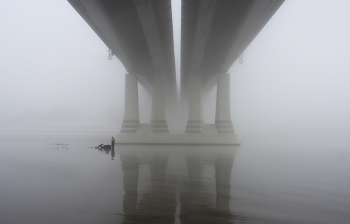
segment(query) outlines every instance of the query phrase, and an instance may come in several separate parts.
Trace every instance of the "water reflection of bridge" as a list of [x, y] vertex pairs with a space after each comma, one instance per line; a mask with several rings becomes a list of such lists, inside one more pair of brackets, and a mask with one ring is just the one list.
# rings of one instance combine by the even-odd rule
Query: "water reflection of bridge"
[[123, 223], [175, 223], [178, 219], [182, 223], [232, 223], [239, 220], [245, 220], [233, 214], [230, 209], [231, 171], [235, 154], [238, 150], [237, 146], [192, 146], [136, 145], [122, 145], [115, 149], [120, 154], [120, 158], [124, 175], [123, 179], [124, 197], [123, 201], [124, 219]]

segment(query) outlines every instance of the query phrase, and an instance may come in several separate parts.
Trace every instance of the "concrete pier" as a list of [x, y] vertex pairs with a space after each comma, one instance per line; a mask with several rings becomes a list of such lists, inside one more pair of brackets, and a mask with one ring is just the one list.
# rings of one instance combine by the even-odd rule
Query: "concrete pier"
[[216, 127], [219, 133], [222, 134], [234, 134], [234, 132], [231, 119], [230, 108], [230, 74], [228, 73], [222, 73], [217, 75], [217, 89], [216, 108], [215, 121]]
[[139, 123], [139, 110], [138, 93], [138, 89], [137, 74], [130, 73], [125, 75], [125, 110], [123, 122], [121, 129], [121, 133], [136, 133]]
[[169, 133], [165, 112], [165, 74], [163, 73], [155, 73], [154, 78], [153, 84], [154, 88], [153, 87], [152, 106], [152, 110], [151, 119], [152, 129], [153, 133]]
[[188, 90], [189, 100], [189, 115], [185, 133], [202, 133], [203, 119], [202, 99], [201, 92], [201, 77], [199, 72], [191, 72], [189, 75], [189, 86]]

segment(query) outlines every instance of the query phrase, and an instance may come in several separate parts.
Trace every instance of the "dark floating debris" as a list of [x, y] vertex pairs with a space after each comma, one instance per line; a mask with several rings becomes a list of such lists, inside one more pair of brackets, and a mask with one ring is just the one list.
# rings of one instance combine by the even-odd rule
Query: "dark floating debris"
[[100, 145], [92, 147], [89, 148], [102, 149], [111, 149], [111, 145], [107, 145], [101, 144]]
[[98, 149], [98, 151], [104, 152], [109, 155], [111, 153], [112, 160], [114, 160], [115, 155], [114, 146], [112, 145], [107, 145], [102, 144], [92, 147], [86, 147], [89, 148], [93, 148]]

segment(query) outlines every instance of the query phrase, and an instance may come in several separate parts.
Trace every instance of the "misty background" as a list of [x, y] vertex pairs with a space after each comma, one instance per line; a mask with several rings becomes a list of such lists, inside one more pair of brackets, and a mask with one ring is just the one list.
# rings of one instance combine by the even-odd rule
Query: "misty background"
[[[231, 68], [231, 117], [236, 134], [241, 135], [243, 141], [259, 141], [312, 144], [325, 144], [345, 147], [350, 144], [350, 88], [350, 14], [350, 2], [345, 0], [330, 1], [322, 0], [286, 0], [244, 53], [244, 64], [235, 63]], [[116, 57], [108, 61], [108, 49], [94, 32], [67, 1], [62, 0], [48, 1], [41, 0], [21, 1], [8, 1], [0, 0], [0, 34], [0, 124], [21, 124], [31, 122], [94, 122], [121, 125], [124, 114], [124, 81], [126, 70]], [[172, 0], [173, 12], [174, 38], [177, 78], [179, 85], [181, 18], [181, 0]], [[139, 84], [140, 121], [144, 123], [150, 121], [150, 98]], [[205, 123], [214, 123], [216, 87], [203, 103]]]

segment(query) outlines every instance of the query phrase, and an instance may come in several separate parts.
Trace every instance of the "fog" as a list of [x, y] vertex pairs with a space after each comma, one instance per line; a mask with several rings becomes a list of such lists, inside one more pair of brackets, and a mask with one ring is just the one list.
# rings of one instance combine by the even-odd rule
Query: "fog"
[[[349, 144], [350, 123], [349, 90], [350, 80], [350, 46], [349, 42], [350, 36], [350, 1], [286, 1], [245, 51], [243, 64], [236, 63], [230, 68], [231, 78], [231, 115], [235, 132], [242, 136], [242, 144], [246, 141], [259, 141], [312, 144], [345, 146]], [[1, 104], [0, 124], [8, 124], [32, 122], [75, 122], [79, 121], [100, 122], [121, 125], [124, 113], [124, 75], [126, 70], [116, 57], [108, 61], [108, 49], [94, 32], [67, 1], [54, 1], [33, 0], [29, 1], [0, 1], [1, 34], [0, 51], [0, 100]], [[180, 23], [180, 1], [173, 1], [174, 36], [177, 79], [179, 85]], [[205, 123], [214, 123], [215, 101], [215, 87], [203, 103]], [[150, 98], [140, 86], [139, 90], [141, 122], [150, 122]]]
[[0, 96], [2, 104], [1, 117], [1, 122], [18, 122], [44, 119], [50, 121], [62, 121], [91, 120], [117, 123], [123, 116], [124, 90], [124, 78], [125, 70], [121, 63], [115, 58], [111, 61], [107, 59], [108, 50], [104, 44], [68, 2], [64, 1], [24, 1], [12, 2], [2, 1], [1, 8], [2, 29], [1, 46], [1, 92]]

